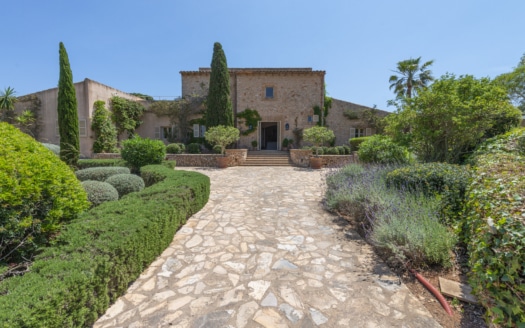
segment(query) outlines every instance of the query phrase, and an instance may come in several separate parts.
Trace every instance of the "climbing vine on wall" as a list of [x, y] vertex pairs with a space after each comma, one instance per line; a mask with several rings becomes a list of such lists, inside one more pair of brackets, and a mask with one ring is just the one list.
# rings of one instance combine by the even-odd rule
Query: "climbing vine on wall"
[[140, 119], [145, 111], [145, 107], [140, 103], [116, 96], [111, 98], [111, 107], [113, 114], [112, 118], [116, 126], [119, 135], [124, 132], [128, 132], [128, 137], [132, 137], [135, 130], [143, 123]]
[[248, 135], [256, 131], [258, 124], [259, 121], [261, 121], [261, 117], [258, 112], [257, 110], [253, 110], [249, 108], [247, 108], [242, 112], [238, 113], [237, 116], [238, 122], [246, 127], [246, 130], [244, 130], [239, 127], [240, 133], [243, 135]]

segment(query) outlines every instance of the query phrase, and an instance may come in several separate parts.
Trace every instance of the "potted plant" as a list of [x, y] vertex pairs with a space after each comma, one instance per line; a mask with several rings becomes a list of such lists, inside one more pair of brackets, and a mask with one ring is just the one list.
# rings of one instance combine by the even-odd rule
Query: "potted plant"
[[218, 168], [224, 168], [228, 167], [229, 158], [225, 156], [225, 150], [228, 145], [238, 140], [240, 135], [238, 129], [231, 126], [226, 126], [220, 125], [213, 127], [209, 128], [205, 133], [205, 140], [211, 144], [215, 146], [219, 146], [221, 151], [222, 156], [218, 158]]
[[323, 144], [332, 140], [335, 138], [333, 131], [328, 129], [325, 127], [315, 126], [304, 130], [303, 136], [305, 141], [312, 143], [315, 147], [316, 151], [315, 156], [310, 158], [310, 164], [313, 169], [320, 169], [322, 166], [322, 158], [319, 157], [319, 149]]
[[289, 143], [289, 139], [288, 139], [285, 137], [282, 141], [282, 149], [283, 151], [287, 151], [288, 149]]
[[257, 140], [253, 140], [251, 143], [251, 144], [253, 148], [253, 150], [257, 150], [258, 143]]

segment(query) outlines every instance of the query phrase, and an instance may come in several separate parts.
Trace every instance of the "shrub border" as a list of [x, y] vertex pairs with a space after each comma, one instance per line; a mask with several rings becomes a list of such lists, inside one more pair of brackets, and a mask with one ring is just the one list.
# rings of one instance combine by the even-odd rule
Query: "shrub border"
[[0, 327], [76, 327], [91, 326], [107, 309], [111, 303], [124, 293], [132, 282], [168, 247], [179, 227], [194, 213], [201, 209], [209, 199], [210, 181], [207, 176], [195, 172], [175, 171], [161, 165], [152, 165], [141, 168], [142, 175], [148, 187], [141, 192], [128, 194], [117, 202], [107, 202], [83, 214], [67, 226], [50, 247], [46, 248], [36, 259], [30, 272], [20, 277], [14, 277], [0, 282]]

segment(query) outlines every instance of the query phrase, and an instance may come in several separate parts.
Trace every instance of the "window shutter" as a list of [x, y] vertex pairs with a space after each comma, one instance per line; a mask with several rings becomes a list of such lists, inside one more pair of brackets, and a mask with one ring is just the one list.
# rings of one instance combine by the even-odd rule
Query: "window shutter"
[[155, 127], [154, 134], [154, 138], [157, 139], [161, 139], [161, 128], [159, 127]]
[[199, 136], [200, 131], [200, 127], [199, 124], [193, 124], [193, 136], [196, 138], [200, 137]]
[[86, 137], [87, 135], [87, 120], [85, 119], [79, 119], [79, 137]]
[[205, 136], [206, 128], [206, 126], [202, 125], [200, 127], [200, 136], [203, 137]]
[[366, 130], [365, 135], [367, 136], [371, 136], [372, 134], [372, 129], [370, 128], [366, 128]]
[[355, 128], [350, 128], [350, 139], [355, 137], [355, 130], [356, 132]]

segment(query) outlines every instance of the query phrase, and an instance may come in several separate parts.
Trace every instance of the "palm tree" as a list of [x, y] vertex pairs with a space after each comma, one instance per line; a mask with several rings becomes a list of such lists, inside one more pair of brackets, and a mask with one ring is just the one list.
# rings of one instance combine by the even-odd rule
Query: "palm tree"
[[399, 99], [405, 97], [410, 98], [414, 95], [417, 95], [417, 91], [427, 86], [429, 82], [434, 80], [431, 70], [427, 68], [433, 64], [433, 60], [428, 61], [420, 66], [420, 61], [421, 57], [401, 61], [397, 63], [397, 70], [393, 71], [399, 75], [392, 75], [389, 80], [390, 84], [390, 89], [393, 89]]
[[4, 115], [2, 115], [7, 122], [12, 123], [12, 117], [14, 110], [14, 105], [17, 99], [16, 100], [15, 93], [16, 93], [14, 89], [10, 87], [6, 87], [0, 94], [0, 112], [4, 112], [5, 111]]

